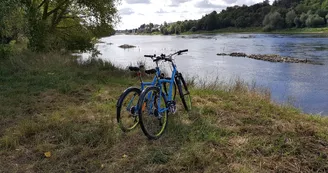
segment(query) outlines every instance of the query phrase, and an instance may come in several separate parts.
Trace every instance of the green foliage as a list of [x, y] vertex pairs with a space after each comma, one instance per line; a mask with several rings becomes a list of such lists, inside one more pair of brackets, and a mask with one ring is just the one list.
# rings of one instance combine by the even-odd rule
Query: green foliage
[[265, 32], [266, 31], [270, 31], [276, 29], [280, 29], [284, 27], [284, 19], [282, 18], [280, 13], [278, 12], [274, 12], [272, 13], [268, 13], [270, 14], [266, 15], [263, 22]]
[[300, 21], [299, 17], [295, 17], [294, 22], [294, 23], [296, 27], [296, 28], [300, 28], [302, 25], [301, 21]]
[[11, 40], [16, 40], [21, 36], [29, 38], [28, 39], [29, 48], [34, 51], [46, 51], [63, 49], [68, 50], [76, 50], [85, 51], [93, 48], [92, 39], [110, 35], [114, 33], [113, 26], [119, 20], [115, 3], [120, 0], [32, 0], [2, 0], [0, 3], [0, 25], [5, 28], [0, 30], [0, 39], [1, 43], [6, 44]]
[[204, 24], [204, 26], [208, 32], [209, 31], [216, 29], [217, 24], [216, 15], [217, 17], [217, 13], [218, 12], [214, 11], [208, 15], [205, 19]]
[[317, 27], [321, 26], [325, 24], [324, 18], [320, 17], [318, 14], [312, 14], [314, 15], [309, 15], [309, 16], [306, 21], [306, 26], [311, 27]]
[[302, 13], [300, 17], [301, 27], [305, 27], [306, 26], [306, 22], [308, 17], [308, 14], [304, 13]]
[[17, 40], [19, 36], [23, 33], [24, 33], [24, 29], [26, 28], [26, 21], [23, 16], [22, 11], [19, 7], [19, 1], [17, 0], [2, 0], [0, 3], [0, 27], [1, 25], [0, 34], [0, 44], [7, 44], [12, 40]]
[[12, 50], [12, 49], [11, 45], [7, 44], [0, 44], [0, 61], [5, 58], [9, 56], [11, 54]]
[[295, 23], [294, 21], [297, 16], [294, 10], [289, 11], [286, 15], [286, 19], [285, 20], [288, 27], [293, 27]]

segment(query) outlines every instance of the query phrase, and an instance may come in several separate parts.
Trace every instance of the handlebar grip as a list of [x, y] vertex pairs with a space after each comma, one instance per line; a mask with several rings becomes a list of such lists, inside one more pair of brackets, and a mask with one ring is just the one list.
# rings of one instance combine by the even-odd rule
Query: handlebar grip
[[186, 50], [182, 50], [178, 51], [181, 53], [186, 52], [188, 52], [188, 49], [184, 49]]
[[155, 56], [153, 55], [144, 55], [144, 57], [148, 57], [151, 58]]
[[172, 62], [172, 59], [168, 58], [164, 58], [165, 62], [166, 61]]

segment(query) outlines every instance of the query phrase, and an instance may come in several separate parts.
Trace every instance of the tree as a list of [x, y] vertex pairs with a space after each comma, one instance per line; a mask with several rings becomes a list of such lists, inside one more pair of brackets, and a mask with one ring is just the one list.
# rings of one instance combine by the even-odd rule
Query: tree
[[286, 15], [286, 19], [285, 20], [288, 27], [293, 27], [294, 25], [294, 20], [297, 16], [294, 10], [289, 11]]
[[16, 40], [19, 34], [24, 33], [24, 28], [26, 28], [25, 23], [26, 25], [26, 20], [25, 20], [21, 9], [19, 9], [19, 0], [2, 0], [0, 3], [0, 27], [1, 25], [0, 34], [0, 44], [7, 44], [12, 40]]
[[181, 28], [179, 24], [175, 24], [174, 31], [175, 29], [174, 33], [178, 35], [181, 33]]
[[324, 19], [325, 25], [327, 23], [326, 20], [327, 20], [326, 15], [328, 15], [328, 10], [324, 9], [318, 9], [316, 12], [316, 14], [319, 14], [317, 15], [321, 17]]
[[34, 50], [44, 50], [48, 49], [49, 43], [46, 43], [45, 40], [50, 40], [54, 43], [60, 42], [63, 46], [68, 39], [71, 43], [72, 39], [77, 39], [76, 44], [81, 44], [81, 49], [86, 50], [91, 45], [82, 46], [94, 37], [99, 37], [109, 35], [114, 32], [113, 25], [120, 20], [117, 15], [117, 10], [115, 7], [116, 0], [21, 0], [21, 9], [23, 9], [28, 22], [30, 47]]
[[270, 3], [270, 1], [268, 0], [264, 0], [263, 3], [265, 5], [269, 5]]
[[296, 27], [296, 28], [300, 28], [302, 24], [299, 18], [300, 17], [295, 17], [294, 22], [294, 23]]
[[249, 25], [249, 21], [243, 16], [241, 16], [237, 18], [235, 22], [235, 26], [238, 27], [239, 27], [243, 28], [248, 26]]
[[151, 29], [155, 26], [154, 25], [153, 23], [149, 23], [150, 30]]
[[306, 26], [311, 27], [317, 27], [321, 26], [325, 24], [324, 18], [320, 17], [318, 14], [312, 14], [314, 15], [309, 15], [309, 16], [306, 21]]
[[204, 22], [204, 27], [207, 28], [205, 29], [210, 31], [216, 29], [216, 24], [217, 26], [216, 21], [216, 17], [217, 13], [218, 12], [214, 11], [213, 12], [206, 16]]
[[306, 21], [308, 17], [308, 14], [304, 13], [302, 13], [300, 17], [301, 27], [305, 27], [306, 25]]
[[269, 14], [265, 16], [265, 18], [263, 22], [264, 28], [264, 30], [269, 31], [275, 29], [279, 29], [283, 28], [284, 24], [284, 20], [281, 16], [279, 12], [272, 12], [274, 13], [269, 13]]

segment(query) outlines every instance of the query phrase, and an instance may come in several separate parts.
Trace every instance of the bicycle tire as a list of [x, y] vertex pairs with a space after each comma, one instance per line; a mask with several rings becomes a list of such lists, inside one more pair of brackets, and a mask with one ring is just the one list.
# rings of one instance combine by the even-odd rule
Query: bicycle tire
[[[160, 88], [158, 87], [147, 87], [141, 94], [138, 103], [138, 113], [140, 125], [143, 132], [147, 137], [148, 139], [153, 140], [159, 139], [162, 136], [166, 129], [168, 121], [168, 110], [163, 112], [164, 114], [164, 116], [160, 119], [157, 118], [156, 115], [156, 110], [155, 108], [154, 112], [147, 115], [144, 114], [144, 111], [142, 107], [146, 107], [144, 105], [146, 101], [146, 96], [152, 91], [156, 93], [154, 94], [160, 93]], [[148, 125], [146, 125], [146, 118], [150, 118], [154, 120], [158, 119], [159, 120], [160, 120], [160, 128], [158, 133], [154, 133], [150, 132]], [[164, 104], [165, 108], [167, 108], [166, 98], [164, 93], [162, 91], [161, 93], [161, 97], [159, 98], [163, 98]], [[148, 109], [149, 103], [148, 101], [146, 106], [147, 108], [145, 109]], [[156, 97], [154, 100], [154, 102], [156, 101]], [[157, 97], [159, 96], [154, 96]], [[156, 103], [154, 103], [155, 104], [156, 106]], [[155, 115], [150, 115], [153, 114]]]
[[[125, 127], [123, 123], [125, 123], [122, 119], [122, 105], [129, 94], [132, 92], [136, 93], [139, 97], [141, 93], [141, 91], [139, 88], [131, 87], [127, 89], [121, 94], [121, 95], [118, 100], [116, 107], [118, 108], [116, 109], [117, 115], [117, 122], [119, 125], [119, 126], [123, 132], [128, 132], [134, 129], [139, 123], [139, 117], [135, 115], [132, 115], [131, 117], [131, 108], [127, 108], [127, 111], [129, 111], [129, 117], [130, 115], [132, 120], [134, 117], [134, 121], [131, 126], [127, 127]], [[138, 98], [135, 100], [137, 101], [140, 99]], [[135, 110], [136, 111], [137, 113], [137, 110]], [[135, 106], [137, 106], [136, 104]], [[136, 107], [134, 108], [136, 109]]]
[[[185, 81], [181, 73], [179, 73], [176, 79], [176, 81], [178, 88], [179, 94], [184, 107], [186, 111], [191, 111], [192, 107], [192, 105], [190, 93], [188, 89], [187, 83]], [[183, 84], [183, 89], [182, 87]], [[181, 84], [182, 82], [182, 86]]]

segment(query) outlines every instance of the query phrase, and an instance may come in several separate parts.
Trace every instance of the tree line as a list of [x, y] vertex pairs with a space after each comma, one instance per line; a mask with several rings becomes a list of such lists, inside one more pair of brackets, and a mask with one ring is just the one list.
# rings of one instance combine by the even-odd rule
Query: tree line
[[[180, 34], [184, 32], [211, 31], [218, 29], [233, 27], [237, 28], [258, 27], [262, 27], [264, 31], [269, 31], [287, 28], [320, 27], [327, 26], [328, 12], [328, 0], [275, 0], [271, 5], [269, 0], [265, 0], [262, 2], [249, 6], [245, 5], [228, 7], [219, 13], [214, 11], [204, 16], [198, 20], [191, 20], [179, 21], [169, 24], [165, 22], [159, 27], [159, 31], [164, 35], [175, 34]], [[142, 30], [138, 28], [132, 32], [144, 32], [151, 33], [151, 30]]]

